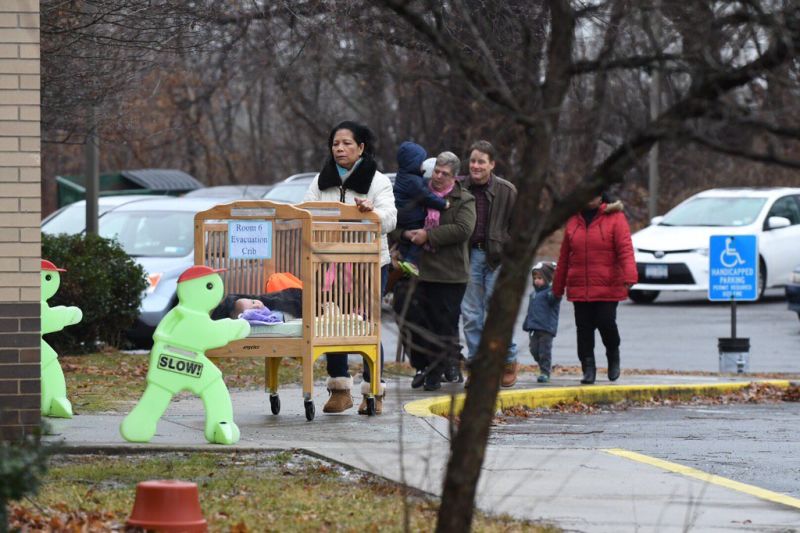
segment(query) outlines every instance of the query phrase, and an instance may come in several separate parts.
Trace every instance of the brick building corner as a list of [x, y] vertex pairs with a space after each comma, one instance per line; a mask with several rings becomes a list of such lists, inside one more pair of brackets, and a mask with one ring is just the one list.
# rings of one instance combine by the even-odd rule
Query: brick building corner
[[40, 420], [40, 267], [41, 245], [40, 222], [41, 217], [40, 90], [39, 0], [1, 0], [0, 5], [0, 440], [17, 439], [38, 427]]

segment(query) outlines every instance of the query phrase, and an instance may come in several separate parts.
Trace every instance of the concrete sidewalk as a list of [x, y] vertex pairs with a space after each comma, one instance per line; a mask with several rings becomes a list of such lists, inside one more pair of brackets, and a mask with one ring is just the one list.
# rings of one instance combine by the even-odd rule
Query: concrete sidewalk
[[[713, 483], [582, 445], [577, 435], [574, 446], [567, 449], [539, 447], [535, 443], [506, 445], [498, 438], [490, 446], [478, 490], [478, 505], [484, 511], [549, 522], [571, 531], [800, 531], [800, 507], [782, 504]], [[268, 397], [261, 391], [232, 392], [236, 420], [243, 436], [236, 446], [209, 445], [203, 440], [203, 404], [197, 397], [174, 401], [161, 421], [156, 435], [150, 444], [129, 444], [120, 437], [118, 429], [125, 413], [79, 415], [71, 420], [51, 420], [54, 434], [47, 439], [60, 442], [67, 451], [129, 450], [190, 448], [199, 450], [230, 449], [301, 449], [439, 495], [449, 449], [449, 427], [445, 418], [421, 418], [404, 413], [403, 404], [432, 394], [410, 390], [408, 377], [390, 381], [383, 415], [376, 417], [359, 416], [354, 408], [342, 415], [325, 415], [320, 412], [328, 393], [319, 384], [316, 390], [317, 419], [309, 423], [305, 420], [300, 389], [286, 386], [281, 392], [282, 410], [279, 416], [270, 415]], [[673, 376], [623, 376], [623, 384], [669, 384], [726, 382], [709, 377]], [[578, 378], [556, 378], [546, 387], [575, 386]], [[534, 375], [525, 374], [516, 388], [535, 388]], [[462, 386], [446, 385], [440, 394], [462, 392]]]

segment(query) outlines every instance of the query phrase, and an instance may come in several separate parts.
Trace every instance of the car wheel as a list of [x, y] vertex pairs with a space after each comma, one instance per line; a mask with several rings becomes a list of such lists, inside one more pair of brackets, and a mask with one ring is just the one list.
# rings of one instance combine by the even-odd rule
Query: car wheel
[[629, 298], [635, 303], [646, 304], [654, 302], [660, 293], [660, 291], [646, 290], [629, 290]]

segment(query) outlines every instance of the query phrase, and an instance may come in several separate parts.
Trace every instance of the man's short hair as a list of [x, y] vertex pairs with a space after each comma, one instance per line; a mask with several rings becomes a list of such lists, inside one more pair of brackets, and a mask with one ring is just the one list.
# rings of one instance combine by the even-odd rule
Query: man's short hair
[[454, 153], [449, 151], [446, 151], [439, 154], [436, 159], [435, 166], [449, 166], [454, 177], [459, 174], [460, 168], [460, 159]]
[[496, 159], [496, 151], [492, 144], [485, 140], [478, 140], [471, 145], [469, 149], [470, 154], [475, 150], [479, 151], [488, 155], [491, 162]]

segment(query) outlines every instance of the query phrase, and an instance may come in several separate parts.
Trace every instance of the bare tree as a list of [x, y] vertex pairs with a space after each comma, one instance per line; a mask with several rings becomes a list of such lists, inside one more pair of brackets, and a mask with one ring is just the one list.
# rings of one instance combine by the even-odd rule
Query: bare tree
[[[525, 13], [513, 2], [500, 5], [456, 0], [446, 3], [382, 0], [384, 5], [426, 41], [472, 91], [475, 97], [487, 102], [521, 136], [513, 147], [519, 162], [515, 178], [519, 195], [503, 260], [477, 356], [472, 364], [473, 376], [451, 450], [437, 526], [438, 531], [467, 531], [471, 523], [474, 501], [506, 353], [531, 261], [539, 243], [606, 185], [622, 183], [657, 140], [682, 145], [692, 143], [725, 155], [790, 166], [799, 162], [776, 150], [775, 139], [796, 144], [798, 132], [780, 125], [747, 101], [750, 95], [767, 81], [769, 74], [796, 62], [800, 36], [800, 9], [795, 2], [665, 2], [666, 21], [672, 23], [670, 43], [653, 43], [642, 22], [650, 5], [619, 0], [596, 2], [545, 1]], [[642, 111], [635, 122], [625, 121], [625, 110], [645, 109], [635, 92], [625, 91], [612, 95], [619, 100], [607, 109], [613, 87], [628, 85], [657, 67], [667, 73], [672, 89], [669, 105], [651, 122]], [[565, 165], [559, 163], [559, 143], [565, 141], [581, 150], [588, 146], [595, 159], [572, 168], [585, 178], [564, 176]], [[593, 128], [571, 129], [575, 114], [568, 115], [571, 91], [579, 91]], [[768, 138], [767, 150], [745, 145], [724, 129], [747, 127]], [[499, 25], [510, 44], [502, 48], [492, 47]], [[537, 40], [531, 30], [540, 26], [544, 16], [546, 39]]]

